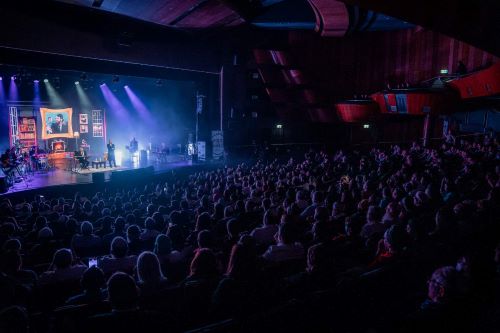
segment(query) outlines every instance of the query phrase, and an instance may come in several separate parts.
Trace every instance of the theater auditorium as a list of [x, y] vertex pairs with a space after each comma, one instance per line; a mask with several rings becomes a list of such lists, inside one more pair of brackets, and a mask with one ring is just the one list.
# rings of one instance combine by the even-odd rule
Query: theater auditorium
[[0, 0], [0, 171], [0, 333], [231, 333], [284, 332], [289, 333], [500, 332], [500, 2], [487, 0], [463, 1], [323, 0]]

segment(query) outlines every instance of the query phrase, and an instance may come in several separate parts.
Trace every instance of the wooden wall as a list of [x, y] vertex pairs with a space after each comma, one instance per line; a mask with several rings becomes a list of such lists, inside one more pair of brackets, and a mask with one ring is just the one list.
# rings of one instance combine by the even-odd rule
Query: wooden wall
[[447, 69], [451, 73], [456, 69], [459, 59], [463, 61], [469, 71], [481, 68], [500, 60], [498, 58], [471, 45], [432, 31], [417, 28], [410, 30], [383, 32], [370, 32], [339, 38], [325, 38], [310, 32], [290, 32], [289, 37], [290, 52], [293, 56], [296, 65], [307, 73], [320, 92], [331, 97], [349, 98], [354, 94], [368, 94], [383, 89], [388, 83], [394, 86], [405, 83], [414, 84], [439, 75], [440, 69]]

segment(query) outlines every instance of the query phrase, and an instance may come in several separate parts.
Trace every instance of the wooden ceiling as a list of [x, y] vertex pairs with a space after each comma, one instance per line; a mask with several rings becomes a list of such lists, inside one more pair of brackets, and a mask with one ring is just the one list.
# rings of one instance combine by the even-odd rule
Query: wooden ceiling
[[[225, 0], [56, 0], [54, 1], [92, 8], [170, 27], [188, 29], [200, 29], [242, 26], [244, 24], [270, 28], [298, 28], [307, 29], [315, 24], [318, 32], [325, 36], [341, 36], [350, 31], [356, 31], [357, 12], [373, 12], [383, 14], [385, 30], [410, 28], [404, 24], [419, 25], [427, 29], [440, 32], [471, 44], [498, 55], [500, 54], [500, 45], [498, 38], [500, 23], [498, 16], [500, 12], [500, 0], [490, 0], [461, 1], [453, 0], [433, 0], [407, 1], [403, 7], [400, 0]], [[316, 20], [312, 18], [311, 22], [294, 21], [298, 11], [304, 11], [305, 6], [292, 6], [298, 3], [306, 3], [316, 16]], [[263, 22], [258, 21], [260, 15], [274, 13]]]
[[245, 19], [228, 2], [217, 0], [103, 0], [99, 7], [93, 7], [94, 0], [58, 0], [58, 1], [76, 5], [94, 8], [166, 26], [182, 28], [191, 28], [195, 29], [237, 26], [244, 23]]

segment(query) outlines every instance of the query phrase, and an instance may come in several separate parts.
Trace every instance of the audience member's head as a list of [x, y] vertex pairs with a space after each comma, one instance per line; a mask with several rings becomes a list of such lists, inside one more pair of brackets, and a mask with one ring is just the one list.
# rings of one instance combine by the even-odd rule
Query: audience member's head
[[307, 271], [310, 273], [314, 273], [325, 272], [332, 268], [332, 257], [331, 252], [328, 251], [328, 247], [322, 243], [311, 246], [308, 250], [307, 255]]
[[107, 285], [109, 300], [113, 309], [118, 311], [129, 310], [135, 310], [137, 307], [139, 292], [134, 279], [127, 274], [121, 272], [117, 272], [112, 275], [108, 280]]
[[53, 257], [52, 265], [52, 269], [57, 270], [61, 269], [65, 269], [71, 267], [73, 260], [73, 256], [71, 250], [66, 248], [63, 248], [56, 251]]
[[85, 270], [80, 281], [81, 286], [85, 291], [90, 292], [96, 292], [100, 290], [105, 284], [105, 279], [103, 271], [97, 266], [92, 266]]
[[140, 254], [137, 260], [137, 274], [139, 282], [146, 283], [152, 281], [158, 281], [164, 279], [163, 275], [161, 271], [160, 264], [157, 256], [154, 252], [146, 251]]
[[256, 272], [257, 266], [255, 247], [255, 242], [252, 237], [247, 236], [243, 236], [237, 244], [233, 245], [230, 256], [226, 272], [226, 275], [233, 278], [239, 278], [248, 279], [254, 277]]
[[114, 258], [122, 258], [126, 256], [128, 251], [128, 244], [126, 240], [122, 237], [116, 237], [112, 240], [111, 244], [111, 248], [110, 253]]
[[436, 303], [443, 303], [448, 302], [453, 300], [456, 295], [456, 291], [457, 273], [455, 268], [451, 266], [446, 266], [435, 270], [428, 282], [428, 296], [430, 300]]
[[202, 248], [197, 250], [191, 262], [190, 269], [190, 276], [197, 278], [213, 278], [217, 276], [217, 271], [216, 258], [214, 254], [210, 249], [206, 249]]
[[159, 234], [156, 238], [154, 248], [154, 252], [157, 256], [161, 256], [168, 255], [172, 252], [172, 242], [170, 238], [164, 234]]
[[29, 318], [27, 313], [25, 309], [19, 306], [11, 306], [0, 310], [0, 332], [5, 333], [29, 333]]
[[92, 235], [93, 231], [93, 227], [91, 223], [87, 221], [84, 221], [81, 225], [81, 234], [85, 236], [89, 236]]
[[127, 239], [129, 243], [132, 242], [139, 240], [141, 231], [139, 227], [136, 225], [132, 225], [127, 228]]
[[286, 222], [288, 223], [282, 223], [279, 225], [278, 234], [278, 242], [284, 244], [291, 244], [295, 242], [296, 238], [296, 229], [294, 225], [290, 222]]

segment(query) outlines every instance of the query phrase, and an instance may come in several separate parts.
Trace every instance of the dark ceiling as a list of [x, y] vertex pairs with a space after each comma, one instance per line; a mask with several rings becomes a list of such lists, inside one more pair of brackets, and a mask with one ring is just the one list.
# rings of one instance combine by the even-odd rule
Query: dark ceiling
[[500, 54], [500, 40], [497, 36], [500, 32], [500, 0], [429, 0], [411, 1], [389, 0], [251, 0], [54, 0], [56, 1], [126, 16], [164, 26], [185, 29], [228, 28], [247, 25], [268, 29], [290, 29], [315, 30], [324, 36], [341, 36], [358, 31], [391, 30], [410, 28], [416, 25], [443, 33], [498, 55]]

